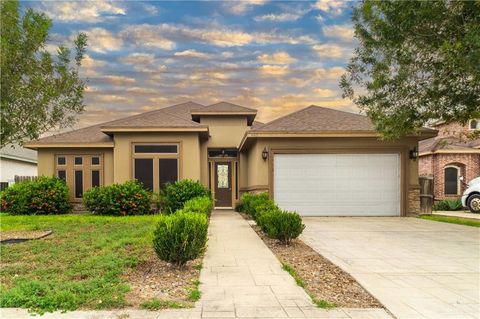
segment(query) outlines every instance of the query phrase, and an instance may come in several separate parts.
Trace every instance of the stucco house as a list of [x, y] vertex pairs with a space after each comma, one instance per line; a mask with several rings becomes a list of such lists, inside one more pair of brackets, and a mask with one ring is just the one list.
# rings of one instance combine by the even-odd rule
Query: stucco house
[[15, 176], [37, 176], [37, 152], [33, 150], [24, 148], [16, 144], [10, 144], [0, 149], [0, 189], [4, 189], [15, 182]]
[[434, 194], [436, 199], [454, 199], [459, 198], [465, 189], [465, 185], [458, 179], [462, 175], [467, 182], [480, 175], [480, 138], [472, 139], [469, 136], [474, 132], [480, 130], [480, 119], [472, 119], [465, 124], [437, 122], [432, 125], [438, 132], [438, 136], [424, 140], [419, 142], [419, 172], [421, 176], [426, 176], [433, 177], [434, 183]]
[[372, 216], [404, 216], [417, 213], [419, 204], [418, 165], [415, 156], [419, 140], [436, 136], [436, 130], [422, 129], [419, 135], [409, 136], [395, 142], [380, 141], [368, 117], [317, 106], [310, 106], [265, 124], [255, 122], [257, 110], [225, 102], [205, 106], [194, 102], [188, 102], [28, 142], [27, 147], [38, 150], [38, 175], [56, 175], [66, 180], [71, 189], [71, 200], [78, 201], [86, 190], [93, 186], [123, 182], [135, 178], [154, 191], [160, 190], [166, 183], [186, 178], [200, 181], [212, 191], [216, 208], [231, 208], [244, 192], [267, 192], [284, 209], [297, 210], [301, 215]]

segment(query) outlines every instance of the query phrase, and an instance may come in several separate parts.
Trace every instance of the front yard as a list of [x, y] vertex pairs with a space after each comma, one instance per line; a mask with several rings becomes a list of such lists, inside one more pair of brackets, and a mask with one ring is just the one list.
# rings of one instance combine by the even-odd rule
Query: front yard
[[160, 217], [155, 215], [112, 217], [87, 215], [9, 216], [1, 213], [0, 228], [2, 237], [10, 231], [37, 230], [52, 230], [53, 234], [42, 239], [13, 244], [2, 244], [0, 256], [2, 265], [0, 272], [1, 283], [0, 290], [0, 306], [28, 308], [38, 312], [59, 310], [88, 309], [103, 309], [129, 307], [157, 308], [168, 307], [189, 307], [198, 296], [197, 285], [201, 265], [198, 259], [181, 268], [176, 268], [158, 259], [152, 247], [153, 232]]

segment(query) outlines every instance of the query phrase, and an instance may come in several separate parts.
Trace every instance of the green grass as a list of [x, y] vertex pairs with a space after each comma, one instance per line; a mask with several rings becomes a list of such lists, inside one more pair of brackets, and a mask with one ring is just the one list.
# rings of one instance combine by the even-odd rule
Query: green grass
[[184, 303], [176, 301], [164, 300], [160, 300], [156, 298], [154, 298], [141, 304], [140, 307], [144, 309], [153, 311], [158, 310], [170, 308], [177, 309], [183, 308], [187, 307]]
[[305, 284], [301, 277], [299, 276], [293, 267], [288, 264], [284, 262], [282, 262], [282, 269], [290, 274], [294, 279], [297, 285], [301, 287], [306, 290], [312, 300], [313, 303], [319, 308], [327, 309], [331, 309], [336, 307], [336, 305], [327, 301], [323, 300], [320, 300], [316, 298], [305, 288]]
[[480, 220], [474, 220], [465, 218], [455, 217], [446, 216], [430, 215], [420, 215], [419, 218], [427, 220], [456, 224], [475, 227], [480, 227]]
[[126, 306], [125, 294], [129, 289], [128, 283], [124, 282], [121, 275], [126, 270], [133, 267], [146, 258], [145, 249], [151, 247], [154, 228], [159, 217], [150, 215], [143, 216], [113, 217], [86, 215], [40, 216], [11, 216], [0, 214], [0, 231], [19, 230], [53, 230], [53, 234], [43, 239], [8, 245], [2, 245], [0, 255], [2, 266], [0, 270], [0, 307], [22, 307], [40, 313], [58, 310], [72, 310], [80, 308], [98, 309], [119, 308]]
[[188, 295], [188, 300], [194, 302], [199, 300], [201, 296], [201, 292], [199, 289], [200, 281], [196, 280], [194, 283], [194, 287], [190, 292], [189, 297]]

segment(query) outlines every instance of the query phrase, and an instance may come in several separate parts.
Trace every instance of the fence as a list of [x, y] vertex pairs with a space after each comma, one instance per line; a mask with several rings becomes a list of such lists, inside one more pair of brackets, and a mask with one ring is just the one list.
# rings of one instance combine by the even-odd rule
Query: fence
[[420, 190], [420, 214], [431, 214], [432, 212], [432, 208], [434, 200], [433, 187], [433, 177], [421, 177], [419, 178]]

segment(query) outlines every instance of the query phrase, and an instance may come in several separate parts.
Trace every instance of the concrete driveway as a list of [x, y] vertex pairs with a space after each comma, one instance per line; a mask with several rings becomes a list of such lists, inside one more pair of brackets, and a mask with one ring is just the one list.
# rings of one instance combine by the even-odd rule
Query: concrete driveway
[[314, 249], [349, 273], [398, 318], [454, 318], [458, 319], [469, 318], [480, 318], [480, 228], [457, 225], [411, 218], [387, 217], [383, 218], [371, 217], [309, 217], [304, 219], [306, 227], [301, 239]]

